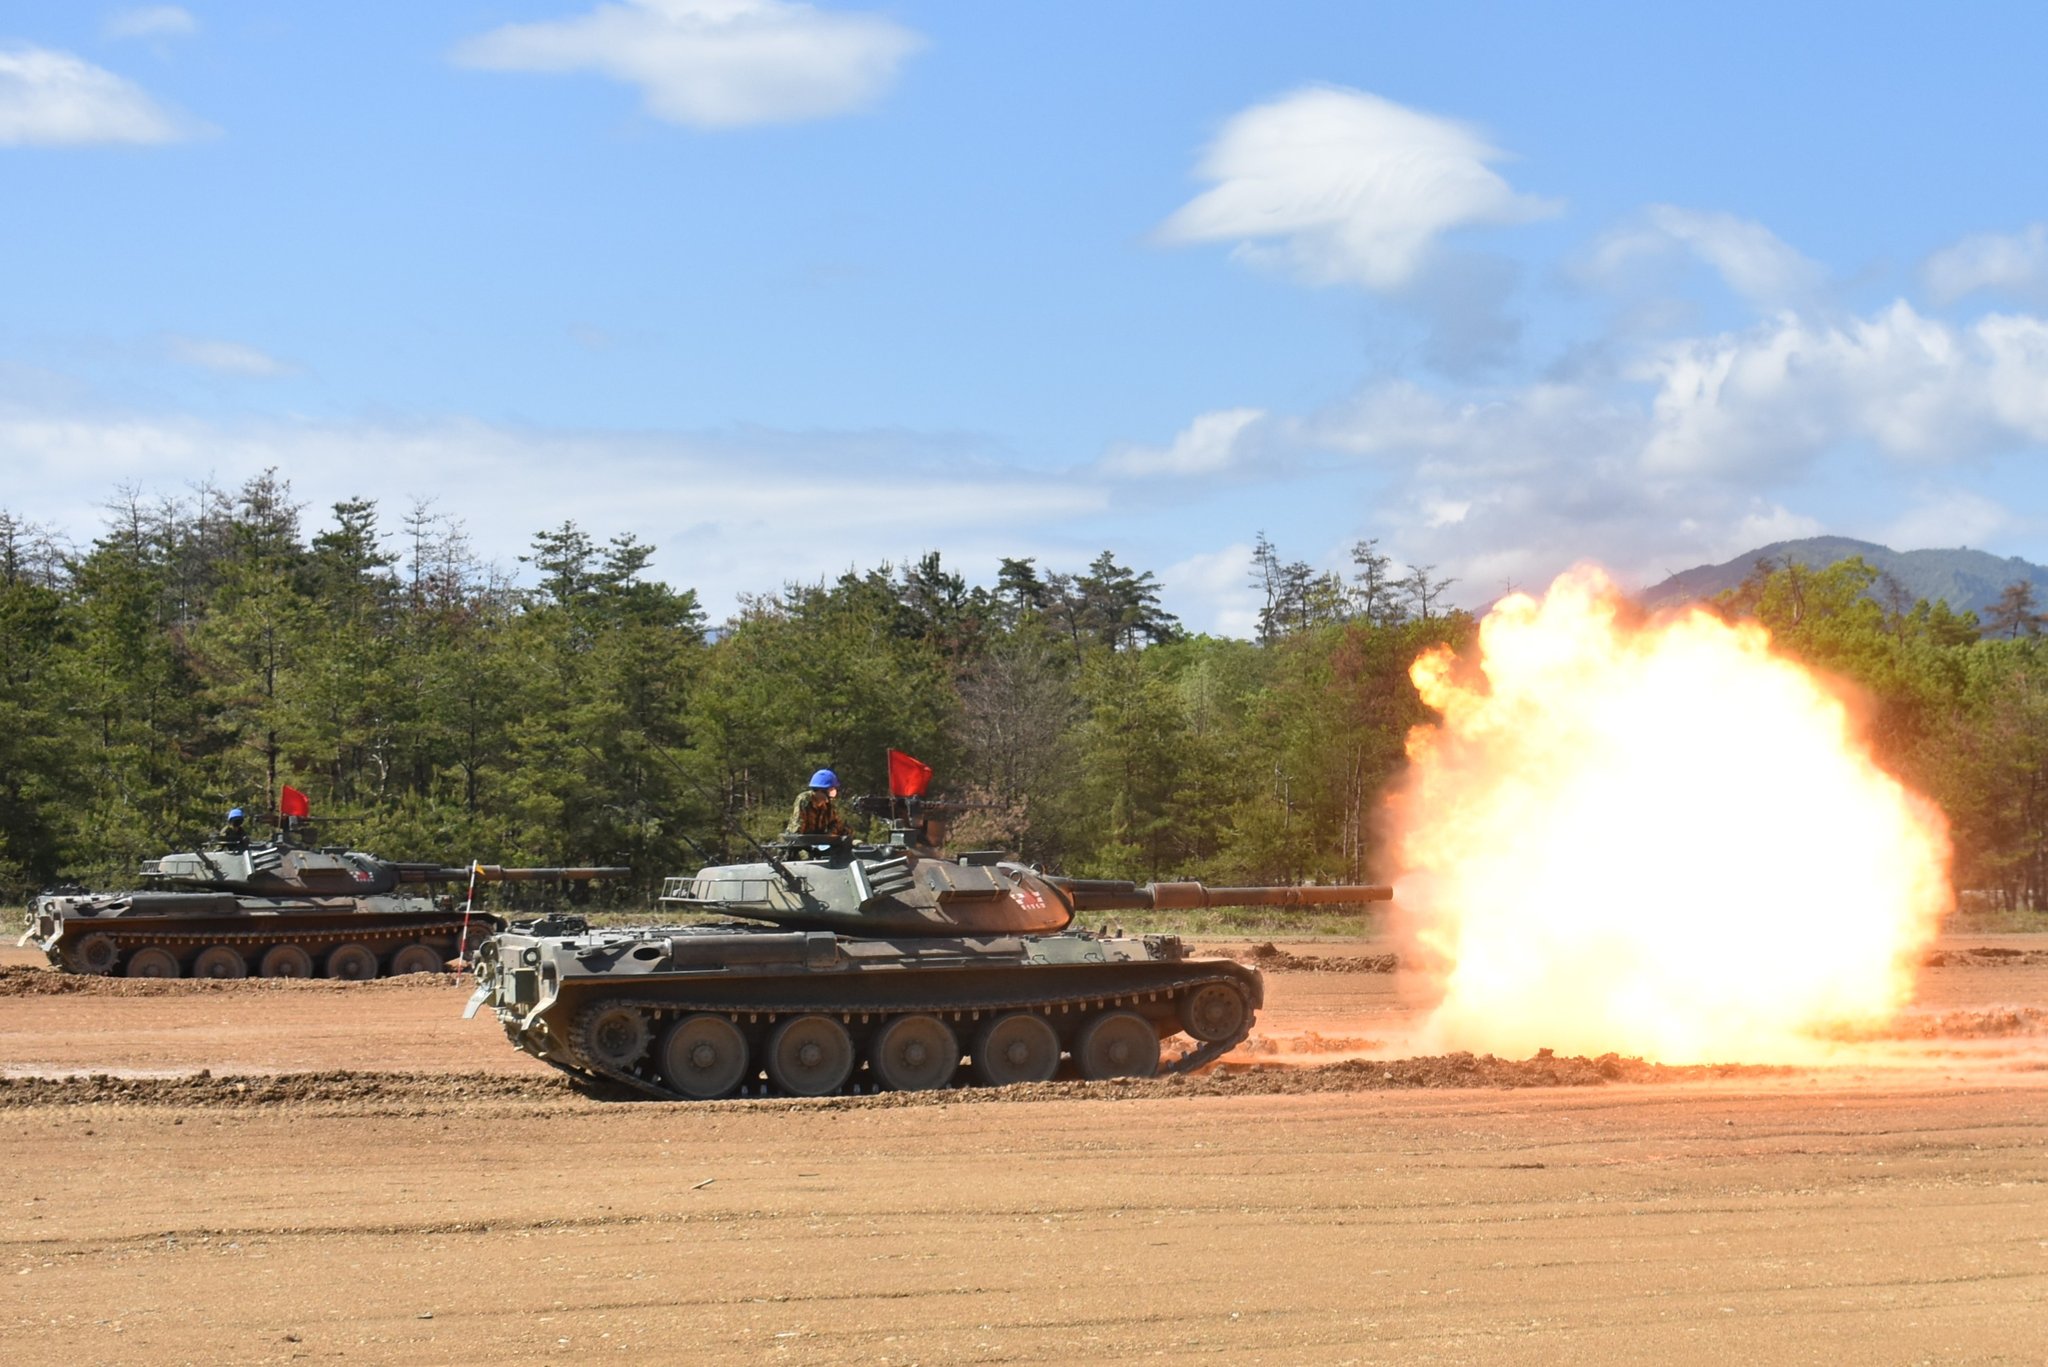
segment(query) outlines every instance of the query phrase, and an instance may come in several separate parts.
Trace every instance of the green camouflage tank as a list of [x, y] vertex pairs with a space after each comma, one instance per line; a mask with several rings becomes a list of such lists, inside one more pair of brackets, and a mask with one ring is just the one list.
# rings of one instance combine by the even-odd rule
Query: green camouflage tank
[[329, 977], [355, 980], [422, 971], [440, 972], [504, 922], [494, 915], [465, 915], [453, 897], [429, 895], [427, 887], [467, 882], [577, 880], [628, 875], [624, 868], [510, 869], [393, 862], [360, 852], [271, 841], [175, 852], [142, 864], [140, 890], [105, 892], [65, 889], [43, 893], [31, 904], [23, 946], [34, 942], [59, 967], [71, 972], [151, 977]]
[[710, 866], [667, 882], [662, 900], [667, 909], [740, 918], [719, 923], [595, 930], [573, 916], [517, 924], [485, 941], [474, 958], [478, 985], [467, 1014], [489, 1006], [517, 1047], [579, 1078], [678, 1100], [773, 1092], [796, 1095], [1042, 1081], [1068, 1074], [1094, 1079], [1194, 1070], [1244, 1040], [1264, 999], [1261, 974], [1235, 962], [1191, 955], [1178, 937], [1075, 930], [1076, 916], [1130, 909], [1357, 904], [1392, 896], [1378, 885], [1228, 888], [1054, 877], [990, 852], [946, 858], [906, 837], [916, 826], [905, 820], [886, 846], [790, 837], [758, 862]]

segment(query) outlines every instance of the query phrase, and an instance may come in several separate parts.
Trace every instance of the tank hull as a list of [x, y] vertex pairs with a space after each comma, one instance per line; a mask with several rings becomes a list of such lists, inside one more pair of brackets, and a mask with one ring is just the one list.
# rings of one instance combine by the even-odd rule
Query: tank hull
[[[264, 897], [221, 892], [144, 892], [42, 895], [30, 909], [28, 929], [20, 943], [39, 946], [55, 966], [73, 972], [144, 976], [327, 976], [358, 979], [412, 971], [445, 971], [449, 960], [465, 957], [463, 911], [436, 899], [404, 895]], [[471, 915], [468, 936], [471, 946], [502, 927], [494, 916]]]
[[[773, 1093], [811, 1095], [1049, 1079], [1054, 1076], [1113, 1077], [1191, 1070], [1243, 1040], [1264, 997], [1258, 971], [1229, 961], [1186, 957], [1176, 936], [1102, 937], [1082, 932], [1028, 936], [879, 938], [734, 926], [601, 931], [546, 925], [498, 934], [479, 949], [471, 1014], [489, 1005], [517, 1047], [580, 1078], [612, 1082], [649, 1096], [688, 1099]], [[1188, 1054], [1162, 1064], [1160, 1046], [1184, 1036]], [[821, 1050], [827, 1060], [821, 1073], [804, 1060]], [[844, 1076], [833, 1076], [834, 1058], [847, 1062]], [[709, 1074], [691, 1060], [719, 1063]]]

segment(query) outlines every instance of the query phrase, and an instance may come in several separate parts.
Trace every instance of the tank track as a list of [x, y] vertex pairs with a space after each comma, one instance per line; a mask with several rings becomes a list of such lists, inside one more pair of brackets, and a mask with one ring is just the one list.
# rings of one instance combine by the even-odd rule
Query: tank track
[[[836, 1007], [826, 1004], [753, 1005], [738, 1010], [728, 1002], [688, 1001], [673, 998], [598, 994], [577, 1013], [579, 1020], [599, 1009], [622, 1005], [643, 1011], [650, 1022], [650, 1033], [657, 1038], [669, 1020], [695, 1014], [711, 1014], [756, 1026], [773, 1024], [780, 1016], [819, 1014], [839, 1017], [843, 1025], [872, 1025], [900, 1016], [929, 1014], [957, 1025], [972, 1024], [987, 1017], [1017, 1011], [1084, 1015], [1182, 995], [1212, 983], [1241, 988], [1243, 984], [1229, 975], [1217, 974], [1177, 983], [1173, 988], [1119, 993], [1080, 993], [1054, 997], [1032, 994], [967, 1007], [954, 1003], [903, 1001], [880, 1011], [871, 1005]], [[695, 1100], [653, 1079], [585, 1057], [571, 1059], [543, 1051], [538, 1058], [587, 1086], [607, 1082], [657, 1099], [689, 1102]], [[1201, 1044], [1188, 1054], [1160, 1067], [1157, 1075], [1187, 1075], [1228, 1053], [1250, 1035], [1256, 1014], [1248, 1009], [1240, 1029], [1228, 1039]], [[521, 1030], [508, 1024], [506, 1033], [519, 1045]]]
[[[55, 945], [55, 953], [66, 954], [91, 937], [103, 937], [113, 942], [122, 963], [135, 950], [162, 947], [184, 959], [194, 952], [218, 945], [242, 950], [253, 977], [262, 951], [278, 945], [297, 945], [317, 959], [325, 952], [347, 944], [361, 944], [378, 952], [380, 967], [388, 952], [418, 941], [452, 940], [459, 951], [464, 919], [459, 914], [449, 918], [382, 926], [366, 915], [364, 925], [327, 925], [298, 928], [274, 925], [260, 929], [181, 929], [174, 932], [124, 921], [118, 917], [83, 919], [68, 927]], [[469, 929], [473, 940], [479, 940], [495, 928], [491, 922], [472, 917]], [[120, 975], [117, 966], [109, 974]]]

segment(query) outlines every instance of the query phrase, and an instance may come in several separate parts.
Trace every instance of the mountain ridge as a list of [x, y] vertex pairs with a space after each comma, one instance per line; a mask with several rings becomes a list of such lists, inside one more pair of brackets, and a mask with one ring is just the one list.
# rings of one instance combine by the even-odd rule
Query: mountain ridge
[[1715, 565], [1701, 565], [1674, 574], [1636, 596], [1649, 608], [1667, 607], [1707, 599], [1739, 585], [1763, 558], [1781, 564], [1792, 562], [1819, 569], [1855, 555], [1898, 582], [1911, 600], [1946, 601], [1954, 612], [1975, 611], [1982, 620], [2006, 586], [2020, 579], [2033, 585], [2037, 603], [2048, 603], [2048, 568], [2017, 557], [2003, 557], [1965, 547], [1900, 551], [1875, 543], [1839, 536], [1820, 536], [1771, 543]]

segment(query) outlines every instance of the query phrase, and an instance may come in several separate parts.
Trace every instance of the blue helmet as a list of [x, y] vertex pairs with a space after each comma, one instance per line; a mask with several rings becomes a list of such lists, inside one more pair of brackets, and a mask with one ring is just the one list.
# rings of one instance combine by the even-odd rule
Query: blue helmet
[[835, 772], [829, 769], [820, 769], [814, 773], [809, 782], [809, 787], [816, 789], [827, 789], [839, 787], [839, 781]]
[[228, 820], [243, 820], [245, 815], [243, 810], [237, 807], [230, 810], [228, 814]]

